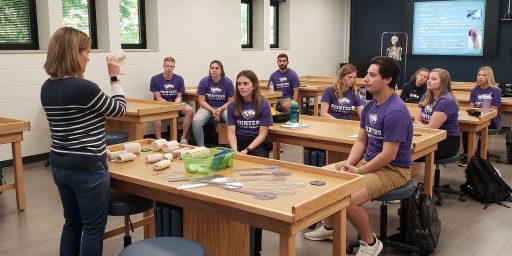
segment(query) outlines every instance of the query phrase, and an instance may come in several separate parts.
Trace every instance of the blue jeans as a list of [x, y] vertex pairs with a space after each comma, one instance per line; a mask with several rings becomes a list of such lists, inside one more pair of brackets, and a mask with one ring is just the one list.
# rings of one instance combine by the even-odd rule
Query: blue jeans
[[[195, 115], [192, 123], [192, 127], [197, 147], [198, 146], [204, 146], [204, 134], [203, 127], [211, 118], [212, 120], [212, 113], [209, 111], [203, 108], [199, 108]], [[223, 110], [220, 115], [221, 119], [225, 122], [227, 121], [227, 110]], [[215, 108], [213, 109], [217, 109], [219, 108]]]
[[64, 215], [65, 221], [61, 235], [60, 252], [60, 256], [101, 256], [103, 248], [103, 235], [107, 221], [110, 190], [110, 178], [108, 170], [101, 162], [97, 162], [95, 171], [73, 171], [55, 168], [52, 167], [53, 177], [58, 188], [64, 210]]

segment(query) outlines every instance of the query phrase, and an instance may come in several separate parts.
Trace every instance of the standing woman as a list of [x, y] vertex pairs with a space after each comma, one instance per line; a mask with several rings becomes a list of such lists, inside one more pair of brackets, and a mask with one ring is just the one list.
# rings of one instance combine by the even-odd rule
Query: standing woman
[[237, 75], [235, 101], [228, 106], [228, 140], [230, 147], [244, 154], [246, 154], [268, 158], [270, 150], [265, 146], [265, 142], [269, 128], [273, 123], [270, 104], [260, 93], [258, 78], [253, 71], [247, 70], [243, 70]]
[[73, 28], [64, 27], [57, 30], [50, 40], [44, 69], [50, 77], [42, 86], [40, 96], [42, 105], [46, 113], [51, 133], [52, 143], [49, 160], [55, 182], [58, 188], [64, 210], [65, 221], [62, 232], [60, 246], [60, 255], [83, 256], [93, 256], [102, 255], [103, 245], [103, 235], [107, 220], [110, 186], [110, 179], [106, 161], [105, 122], [105, 116], [119, 117], [124, 115], [126, 110], [126, 103], [119, 76], [120, 69], [115, 56], [107, 56], [108, 73], [111, 83], [111, 98], [102, 92], [98, 85], [84, 78], [85, 69], [88, 61], [91, 44], [90, 38], [84, 33]]
[[404, 102], [411, 103], [419, 103], [421, 98], [427, 90], [427, 81], [429, 77], [429, 70], [425, 68], [420, 68], [412, 75], [408, 83], [404, 85], [401, 92], [400, 97]]
[[197, 146], [204, 146], [204, 134], [203, 127], [212, 117], [216, 122], [220, 122], [221, 117], [225, 122], [227, 119], [227, 114], [226, 110], [229, 104], [233, 100], [234, 88], [232, 81], [226, 77], [222, 63], [218, 60], [214, 60], [210, 63], [209, 76], [203, 78], [200, 82], [197, 91], [200, 107], [197, 111], [192, 123], [192, 127]]
[[324, 93], [321, 100], [321, 116], [340, 119], [352, 119], [351, 116], [352, 108], [354, 107], [360, 120], [360, 118], [364, 103], [357, 92], [355, 84], [357, 77], [357, 71], [354, 65], [350, 64], [344, 64], [338, 72], [336, 84], [325, 89]]
[[434, 129], [447, 130], [447, 138], [440, 143], [435, 153], [434, 159], [442, 159], [455, 156], [457, 154], [460, 144], [460, 134], [458, 122], [458, 115], [459, 107], [457, 101], [451, 91], [451, 80], [449, 72], [443, 69], [438, 68], [431, 71], [427, 83], [427, 92], [422, 98], [418, 106], [414, 121], [414, 126], [421, 126]]
[[[498, 110], [499, 106], [501, 106], [501, 91], [496, 81], [495, 80], [492, 68], [487, 66], [479, 68], [477, 75], [477, 85], [471, 90], [469, 99], [470, 107], [483, 108], [483, 103], [482, 96], [491, 96], [491, 108]], [[501, 118], [498, 111], [497, 117], [493, 118], [489, 126], [490, 129], [498, 129], [501, 122]], [[467, 155], [468, 147], [468, 134], [463, 131], [462, 135], [464, 151], [464, 154]], [[459, 166], [463, 167], [467, 166], [468, 157], [464, 157], [459, 163]]]
[[[254, 72], [250, 70], [243, 70], [237, 75], [235, 101], [228, 106], [228, 141], [231, 148], [245, 154], [268, 158], [270, 150], [266, 145], [265, 141], [268, 133], [269, 126], [272, 126], [273, 122], [270, 103], [260, 94], [259, 80]], [[262, 230], [256, 227], [255, 232], [255, 238], [254, 255], [259, 256], [262, 249], [261, 243], [262, 235]]]

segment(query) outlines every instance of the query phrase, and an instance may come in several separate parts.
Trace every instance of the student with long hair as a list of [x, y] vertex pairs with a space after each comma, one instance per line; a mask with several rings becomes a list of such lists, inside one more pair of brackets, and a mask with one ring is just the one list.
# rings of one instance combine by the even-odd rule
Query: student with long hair
[[[477, 77], [477, 84], [471, 91], [469, 101], [471, 107], [483, 108], [483, 97], [491, 97], [491, 108], [498, 110], [501, 105], [501, 90], [498, 86], [498, 84], [495, 80], [492, 68], [488, 66], [483, 66], [478, 70]], [[497, 117], [493, 118], [489, 126], [490, 129], [495, 129], [499, 128], [501, 122], [501, 118], [499, 112]], [[462, 134], [464, 152], [465, 156], [468, 152], [468, 135], [465, 131]], [[468, 157], [464, 156], [459, 163], [459, 166], [463, 167], [467, 166]]]
[[201, 79], [197, 91], [200, 107], [193, 118], [192, 127], [197, 146], [204, 146], [204, 134], [203, 127], [212, 117], [217, 123], [222, 120], [227, 121], [227, 112], [226, 110], [229, 104], [233, 99], [234, 90], [232, 80], [226, 77], [223, 65], [219, 60], [213, 60], [210, 64], [208, 76]]
[[361, 113], [364, 103], [357, 92], [355, 84], [357, 77], [357, 71], [354, 65], [350, 64], [344, 64], [338, 72], [337, 79], [334, 85], [325, 89], [321, 102], [321, 116], [340, 119], [352, 119], [351, 116], [352, 109], [354, 107], [360, 120], [361, 116]]
[[108, 208], [110, 193], [110, 179], [106, 159], [105, 122], [105, 116], [119, 117], [124, 115], [126, 110], [126, 103], [122, 86], [119, 79], [120, 69], [116, 56], [111, 55], [107, 57], [108, 74], [110, 79], [112, 97], [108, 97], [97, 84], [84, 78], [84, 74], [89, 57], [91, 42], [90, 38], [84, 33], [74, 28], [64, 27], [57, 30], [50, 39], [46, 60], [44, 68], [50, 78], [45, 81], [41, 88], [40, 99], [48, 120], [51, 134], [52, 142], [49, 160], [54, 180], [58, 188], [62, 203], [65, 222], [63, 226], [60, 244], [60, 255], [73, 256], [93, 256], [102, 255], [104, 230], [107, 222]]
[[448, 70], [437, 68], [431, 71], [427, 83], [427, 91], [420, 101], [415, 117], [414, 122], [415, 126], [423, 126], [428, 128], [446, 130], [447, 132], [447, 138], [438, 144], [438, 148], [435, 152], [435, 159], [442, 159], [454, 156], [456, 155], [460, 146], [460, 134], [458, 122], [458, 113], [459, 107], [457, 101], [451, 91], [451, 79]]
[[412, 75], [408, 83], [404, 85], [401, 92], [400, 97], [404, 102], [413, 103], [418, 103], [424, 94], [427, 90], [427, 81], [429, 77], [429, 70], [425, 68], [420, 68]]
[[[228, 107], [228, 141], [231, 148], [245, 154], [268, 158], [270, 149], [265, 142], [269, 128], [273, 123], [270, 103], [260, 94], [259, 80], [254, 72], [250, 70], [243, 70], [237, 75], [236, 86], [235, 99]], [[262, 234], [262, 229], [255, 228], [255, 238], [254, 255], [259, 255], [262, 248], [261, 244]]]

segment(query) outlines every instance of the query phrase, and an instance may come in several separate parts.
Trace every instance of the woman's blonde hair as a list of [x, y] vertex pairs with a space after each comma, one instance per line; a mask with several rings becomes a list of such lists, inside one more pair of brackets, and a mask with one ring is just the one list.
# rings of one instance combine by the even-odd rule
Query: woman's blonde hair
[[241, 77], [245, 77], [249, 79], [253, 85], [253, 89], [251, 97], [255, 112], [255, 117], [259, 117], [261, 111], [260, 109], [261, 99], [264, 98], [261, 94], [259, 84], [259, 80], [257, 76], [253, 71], [249, 70], [242, 70], [237, 76], [236, 87], [235, 85], [236, 91], [234, 101], [234, 116], [242, 116], [242, 110], [243, 98], [240, 93], [238, 87], [238, 79]]
[[[352, 73], [357, 72], [357, 70], [355, 66], [351, 64], [346, 64], [342, 66], [338, 72], [337, 77], [337, 79], [333, 87], [334, 87], [333, 90], [335, 95], [338, 100], [342, 97], [343, 93], [349, 89], [349, 86], [344, 83], [343, 78], [347, 75]], [[353, 93], [356, 94], [356, 86], [353, 85], [352, 88]]]
[[68, 27], [62, 27], [55, 32], [52, 36], [49, 43], [48, 48], [46, 61], [44, 65], [44, 68], [48, 75], [55, 78], [62, 78], [66, 76], [70, 76], [85, 72], [85, 67], [82, 67], [78, 59], [80, 52], [90, 49], [91, 41], [89, 37], [84, 33], [76, 29]]
[[[452, 92], [451, 85], [451, 78], [450, 74], [447, 70], [439, 68], [437, 68], [430, 71], [430, 74], [435, 73], [439, 74], [440, 82], [440, 91], [439, 96], [432, 105], [433, 106], [436, 104], [440, 97], [446, 94], [449, 94], [454, 100], [457, 105], [457, 109], [459, 109], [459, 105], [455, 97]], [[434, 96], [432, 90], [428, 89], [425, 95], [425, 98], [418, 104], [422, 107], [424, 107], [430, 103], [434, 98]]]
[[497, 81], [496, 83], [495, 78], [493, 73], [493, 69], [491, 67], [487, 66], [480, 67], [477, 73], [477, 82], [476, 82], [478, 85], [478, 73], [480, 73], [480, 71], [484, 71], [487, 75], [488, 83], [488, 85], [492, 86], [496, 86], [497, 85]]

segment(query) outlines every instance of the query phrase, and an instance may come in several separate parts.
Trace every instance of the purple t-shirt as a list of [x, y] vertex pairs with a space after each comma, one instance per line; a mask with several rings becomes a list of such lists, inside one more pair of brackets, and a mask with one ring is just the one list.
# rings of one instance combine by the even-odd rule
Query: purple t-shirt
[[169, 102], [174, 102], [176, 99], [178, 93], [183, 93], [185, 90], [184, 79], [180, 76], [176, 74], [173, 74], [170, 80], [166, 80], [163, 75], [163, 73], [156, 75], [151, 78], [150, 87], [150, 92], [159, 92], [163, 99]]
[[217, 84], [208, 76], [201, 79], [197, 91], [197, 95], [205, 95], [206, 101], [211, 107], [216, 108], [220, 107], [225, 104], [228, 100], [228, 98], [233, 97], [234, 93], [234, 89], [233, 82], [228, 78], [224, 76], [221, 79]]
[[277, 91], [281, 91], [283, 94], [282, 98], [292, 98], [293, 96], [293, 89], [295, 88], [299, 88], [300, 86], [300, 82], [297, 73], [291, 69], [287, 68], [286, 72], [282, 73], [278, 70], [272, 73], [269, 79], [269, 83], [272, 81], [274, 85], [274, 90]]
[[266, 99], [262, 99], [260, 105], [260, 116], [255, 116], [256, 111], [255, 111], [253, 102], [242, 102], [242, 115], [238, 116], [234, 116], [234, 103], [229, 104], [227, 111], [227, 115], [228, 119], [227, 121], [227, 125], [236, 125], [236, 136], [244, 136], [255, 137], [259, 134], [259, 130], [260, 126], [272, 126], [273, 122], [270, 104]]
[[[470, 100], [469, 98], [470, 103], [474, 103], [476, 107], [481, 108], [483, 107], [483, 102], [482, 98], [484, 95], [488, 95], [492, 98], [491, 102], [491, 106], [495, 106], [497, 107], [501, 106], [501, 92], [500, 88], [493, 86], [491, 86], [485, 89], [481, 89], [481, 87], [477, 85], [471, 91], [470, 96]], [[500, 124], [501, 120], [501, 118], [499, 114], [498, 115], [495, 119], [494, 117], [492, 121], [496, 128], [498, 128]]]
[[328, 114], [329, 114], [338, 119], [351, 119], [351, 115], [352, 107], [358, 107], [364, 105], [364, 104], [359, 95], [354, 93], [351, 89], [348, 90], [343, 93], [341, 98], [337, 99], [334, 91], [334, 87], [332, 86], [325, 89], [322, 97], [321, 101], [329, 104]]
[[[422, 110], [421, 114], [422, 116], [422, 124], [429, 124], [431, 118], [434, 112], [442, 112], [446, 114], [447, 118], [443, 124], [438, 128], [447, 131], [447, 137], [460, 136], [458, 121], [458, 107], [456, 103], [456, 99], [449, 93], [444, 94], [446, 95], [441, 96], [435, 105], [431, 102], [423, 107], [419, 105]], [[425, 95], [421, 98], [420, 102], [422, 102], [425, 97]]]
[[362, 118], [360, 122], [360, 127], [366, 130], [368, 141], [364, 156], [366, 161], [370, 161], [382, 151], [384, 142], [400, 142], [399, 148], [395, 158], [390, 164], [397, 167], [405, 168], [409, 168], [411, 164], [411, 149], [413, 130], [413, 125], [411, 116], [405, 104], [398, 95], [393, 93], [383, 104], [378, 105], [375, 99], [368, 102], [362, 112]]

